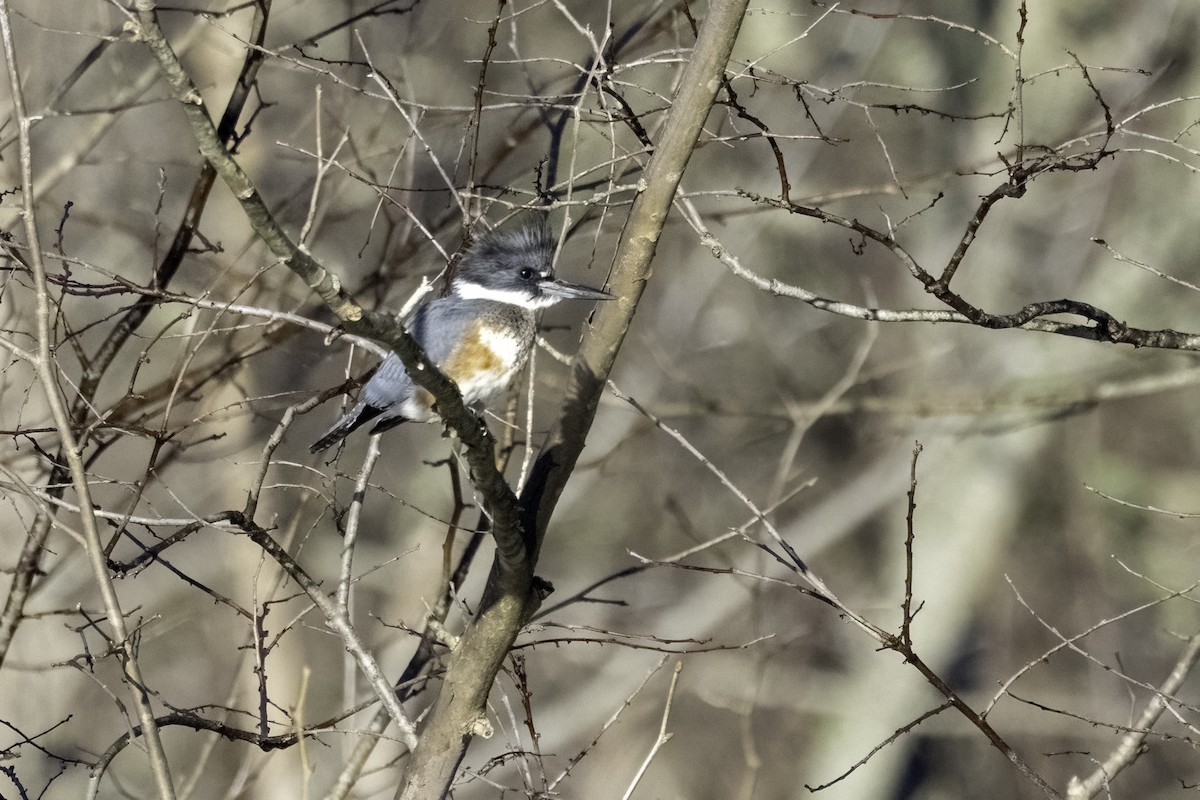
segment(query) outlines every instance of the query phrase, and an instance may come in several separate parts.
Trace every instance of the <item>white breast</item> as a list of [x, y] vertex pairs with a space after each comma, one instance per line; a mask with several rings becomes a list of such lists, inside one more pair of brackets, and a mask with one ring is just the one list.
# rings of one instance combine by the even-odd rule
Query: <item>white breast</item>
[[459, 388], [468, 404], [485, 403], [504, 390], [523, 366], [528, 354], [527, 350], [517, 338], [493, 328], [481, 327], [478, 333], [479, 344], [487, 348], [494, 354], [493, 369], [465, 377], [459, 381]]

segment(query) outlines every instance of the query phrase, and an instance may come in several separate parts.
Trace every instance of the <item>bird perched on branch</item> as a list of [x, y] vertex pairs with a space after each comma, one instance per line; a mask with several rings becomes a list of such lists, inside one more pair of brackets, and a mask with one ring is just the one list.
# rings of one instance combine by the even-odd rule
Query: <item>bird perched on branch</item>
[[[467, 406], [482, 407], [503, 392], [528, 359], [537, 335], [536, 312], [565, 299], [612, 299], [608, 293], [554, 278], [552, 262], [555, 242], [544, 216], [539, 215], [513, 231], [490, 231], [469, 247], [450, 280], [448, 294], [419, 304], [405, 320], [405, 326], [434, 364], [457, 384]], [[309, 449], [313, 453], [323, 451], [364, 424], [375, 421], [370, 433], [379, 433], [407, 421], [426, 421], [434, 417], [432, 394], [414, 384], [399, 357], [389, 353], [361, 391], [358, 401]]]

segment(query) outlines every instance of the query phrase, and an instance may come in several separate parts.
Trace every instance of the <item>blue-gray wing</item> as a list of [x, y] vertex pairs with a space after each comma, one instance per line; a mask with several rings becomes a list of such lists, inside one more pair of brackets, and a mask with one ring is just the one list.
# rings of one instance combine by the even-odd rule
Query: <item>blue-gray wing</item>
[[[407, 328], [434, 364], [441, 366], [473, 317], [470, 304], [457, 298], [448, 297], [434, 300], [417, 308], [407, 324]], [[361, 399], [368, 408], [386, 409], [407, 399], [414, 390], [414, 384], [399, 357], [392, 352], [385, 359], [365, 387]]]
[[[382, 362], [363, 389], [356, 404], [345, 414], [309, 449], [314, 453], [327, 448], [367, 422], [374, 420], [376, 432], [388, 429], [404, 421], [402, 406], [414, 393], [415, 385], [398, 356], [391, 352]], [[474, 316], [472, 304], [455, 297], [438, 298], [417, 308], [407, 322], [407, 328], [431, 360], [440, 366], [450, 354], [452, 348]]]

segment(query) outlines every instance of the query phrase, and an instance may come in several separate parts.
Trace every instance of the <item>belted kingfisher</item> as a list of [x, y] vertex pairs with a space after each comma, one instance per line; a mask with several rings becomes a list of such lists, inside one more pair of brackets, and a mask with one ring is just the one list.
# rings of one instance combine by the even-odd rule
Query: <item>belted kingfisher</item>
[[[536, 311], [568, 298], [600, 300], [612, 298], [608, 293], [554, 278], [552, 261], [555, 243], [545, 218], [541, 214], [518, 229], [506, 232], [490, 231], [467, 249], [450, 282], [448, 295], [420, 303], [406, 319], [406, 327], [434, 364], [456, 383], [467, 405], [481, 407], [503, 392], [528, 359], [537, 335]], [[433, 397], [414, 383], [395, 353], [388, 355], [364, 387], [355, 405], [309, 448], [312, 453], [323, 451], [366, 423], [375, 420], [371, 433], [379, 433], [407, 421], [427, 421], [433, 417]]]

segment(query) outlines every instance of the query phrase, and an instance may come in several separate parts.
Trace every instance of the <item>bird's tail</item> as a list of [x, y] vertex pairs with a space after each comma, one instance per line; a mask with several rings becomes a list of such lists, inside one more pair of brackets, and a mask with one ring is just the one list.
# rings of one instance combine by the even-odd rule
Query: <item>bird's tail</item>
[[383, 413], [383, 409], [367, 406], [363, 404], [356, 404], [349, 412], [342, 417], [320, 438], [309, 447], [310, 453], [318, 453], [325, 450], [345, 437], [362, 425]]

